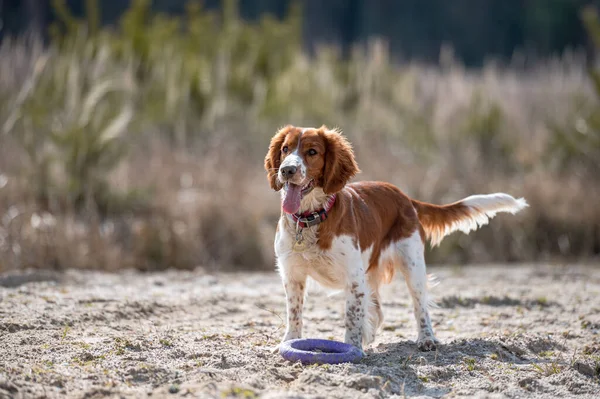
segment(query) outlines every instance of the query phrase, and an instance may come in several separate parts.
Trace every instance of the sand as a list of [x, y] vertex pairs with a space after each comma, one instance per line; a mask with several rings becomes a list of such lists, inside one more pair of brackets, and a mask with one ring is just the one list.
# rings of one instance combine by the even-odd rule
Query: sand
[[[600, 270], [599, 266], [485, 265], [474, 267], [430, 267], [442, 282], [431, 292], [440, 307], [432, 310], [433, 327], [442, 343], [437, 352], [422, 353], [415, 348], [416, 329], [406, 285], [399, 276], [383, 293], [385, 323], [374, 344], [366, 348], [367, 356], [360, 364], [304, 366], [287, 362], [271, 351], [283, 334], [284, 293], [276, 273], [209, 273], [199, 269], [193, 272], [172, 271], [150, 274], [127, 271], [119, 274], [80, 271], [11, 273], [0, 276], [0, 398], [66, 397], [71, 398], [137, 397], [348, 398], [427, 397], [488, 397], [492, 398], [567, 397], [600, 397]], [[311, 286], [304, 316], [305, 336], [343, 340], [343, 298]]]

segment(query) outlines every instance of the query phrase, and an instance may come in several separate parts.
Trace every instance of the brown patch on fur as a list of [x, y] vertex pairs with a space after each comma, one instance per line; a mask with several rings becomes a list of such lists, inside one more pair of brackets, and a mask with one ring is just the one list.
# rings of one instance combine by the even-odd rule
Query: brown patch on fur
[[267, 172], [267, 178], [270, 184], [271, 188], [277, 191], [281, 189], [282, 185], [277, 180], [277, 175], [281, 162], [281, 149], [288, 133], [294, 129], [290, 124], [277, 132], [271, 140], [267, 154], [265, 158], [264, 165]]
[[360, 171], [356, 163], [351, 145], [344, 136], [337, 131], [328, 131], [326, 127], [322, 126], [318, 132], [324, 139], [326, 144], [325, 165], [322, 175], [322, 179], [318, 183], [326, 194], [339, 193], [350, 179]]
[[381, 282], [387, 284], [391, 283], [392, 280], [395, 275], [395, 265], [393, 261], [394, 260], [388, 259], [380, 265], [381, 272], [380, 274], [380, 278]]
[[417, 211], [419, 220], [422, 226], [423, 232], [421, 233], [422, 237], [431, 238], [432, 236], [439, 235], [446, 228], [459, 221], [472, 216], [472, 209], [464, 205], [460, 201], [451, 204], [443, 205], [436, 205], [415, 200], [411, 200], [413, 205]]
[[[342, 235], [347, 235], [358, 238], [361, 252], [372, 246], [373, 248], [367, 271], [377, 267], [381, 252], [387, 248], [391, 243], [410, 236], [419, 226], [419, 220], [410, 199], [396, 187], [388, 183], [376, 182], [360, 182], [347, 185], [337, 195], [337, 199], [325, 222], [320, 225], [318, 245], [323, 251], [331, 248], [332, 242], [335, 237]], [[384, 275], [385, 280], [391, 280], [393, 273], [386, 269]]]

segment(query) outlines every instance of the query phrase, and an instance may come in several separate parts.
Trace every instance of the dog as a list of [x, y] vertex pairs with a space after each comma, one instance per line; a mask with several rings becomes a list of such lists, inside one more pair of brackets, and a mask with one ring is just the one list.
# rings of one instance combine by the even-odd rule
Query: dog
[[418, 330], [417, 347], [423, 351], [435, 350], [439, 343], [434, 334], [428, 309], [429, 302], [424, 247], [427, 239], [435, 247], [447, 235], [457, 230], [467, 233], [485, 224], [498, 212], [515, 213], [528, 206], [524, 198], [516, 199], [507, 194], [474, 195], [448, 205], [435, 205], [411, 199], [394, 185], [383, 182], [364, 182], [348, 183], [359, 171], [351, 145], [338, 129], [318, 128], [302, 128], [289, 125], [280, 130], [272, 137], [264, 164], [270, 186], [281, 193], [282, 209], [274, 242], [277, 265], [286, 294], [287, 326], [282, 342], [302, 337], [302, 312], [307, 276], [326, 287], [345, 291], [345, 342], [360, 348], [373, 342], [376, 332], [383, 322], [379, 289], [382, 284], [390, 283], [397, 269], [403, 274], [412, 299]]

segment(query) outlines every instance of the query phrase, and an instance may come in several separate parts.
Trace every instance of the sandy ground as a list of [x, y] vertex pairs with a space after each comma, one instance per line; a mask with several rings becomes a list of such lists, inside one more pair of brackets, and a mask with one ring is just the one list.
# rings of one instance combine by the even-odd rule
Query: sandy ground
[[[0, 398], [68, 397], [73, 398], [134, 397], [217, 397], [266, 398], [293, 397], [372, 398], [413, 396], [428, 397], [600, 397], [600, 267], [580, 266], [536, 266], [496, 266], [431, 268], [441, 281], [432, 294], [441, 307], [432, 311], [433, 325], [442, 344], [436, 353], [417, 352], [415, 341], [416, 329], [405, 284], [400, 278], [384, 290], [385, 325], [360, 364], [309, 366], [289, 363], [270, 351], [283, 334], [284, 293], [276, 274], [210, 274], [202, 271], [141, 274], [130, 272], [119, 274], [71, 271], [64, 274], [26, 273], [0, 276]], [[312, 287], [305, 314], [305, 336], [343, 339], [343, 298]]]

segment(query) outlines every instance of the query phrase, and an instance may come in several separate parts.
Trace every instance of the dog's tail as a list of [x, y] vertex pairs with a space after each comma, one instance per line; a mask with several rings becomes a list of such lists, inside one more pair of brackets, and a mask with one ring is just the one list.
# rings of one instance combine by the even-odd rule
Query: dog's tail
[[484, 225], [499, 212], [508, 212], [514, 214], [529, 205], [524, 198], [517, 199], [507, 194], [499, 193], [484, 195], [474, 195], [448, 205], [438, 205], [412, 200], [413, 205], [417, 211], [419, 220], [432, 246], [438, 245], [446, 235], [458, 230], [468, 234], [472, 230]]

